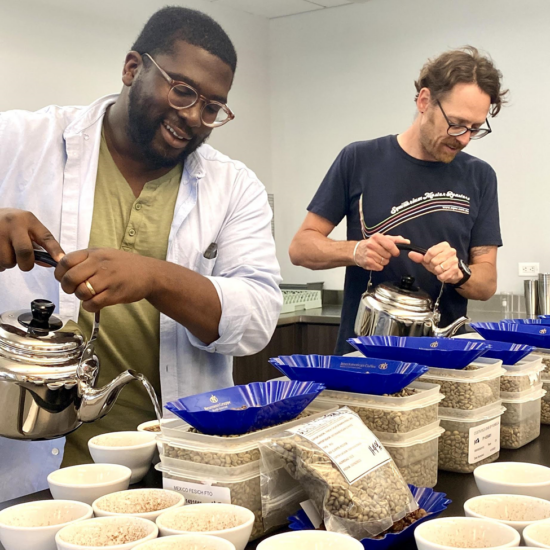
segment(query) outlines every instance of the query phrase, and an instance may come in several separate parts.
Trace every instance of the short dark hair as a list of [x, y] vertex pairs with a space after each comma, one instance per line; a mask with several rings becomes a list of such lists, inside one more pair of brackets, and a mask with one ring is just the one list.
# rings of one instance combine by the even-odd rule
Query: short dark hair
[[451, 91], [456, 84], [463, 83], [469, 84], [474, 83], [478, 85], [481, 90], [490, 96], [491, 106], [490, 113], [493, 117], [497, 115], [506, 101], [505, 97], [508, 91], [501, 88], [502, 73], [495, 66], [491, 58], [483, 55], [474, 46], [466, 46], [460, 49], [448, 51], [434, 59], [430, 59], [423, 67], [419, 77], [415, 84], [417, 92], [416, 99], [421, 88], [429, 88], [433, 102]]
[[182, 7], [166, 6], [152, 15], [145, 25], [131, 49], [141, 54], [148, 53], [152, 55], [162, 53], [172, 53], [175, 41], [180, 40], [201, 48], [216, 56], [228, 65], [235, 73], [237, 62], [237, 55], [233, 44], [227, 34], [217, 22], [202, 12]]

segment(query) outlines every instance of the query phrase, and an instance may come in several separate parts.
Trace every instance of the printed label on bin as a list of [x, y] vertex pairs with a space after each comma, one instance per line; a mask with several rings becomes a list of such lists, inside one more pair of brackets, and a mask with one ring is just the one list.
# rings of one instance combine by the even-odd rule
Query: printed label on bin
[[163, 485], [164, 489], [174, 490], [184, 495], [186, 500], [185, 504], [212, 503], [218, 503], [231, 504], [231, 493], [229, 488], [208, 485], [197, 483], [193, 483], [185, 482], [173, 479], [163, 478]]
[[474, 464], [496, 453], [500, 450], [500, 432], [501, 418], [499, 417], [485, 423], [469, 429], [469, 445], [468, 464]]
[[391, 460], [390, 456], [377, 438], [353, 412], [344, 408], [303, 425], [288, 430], [303, 437], [324, 451], [338, 468], [348, 483], [352, 484], [374, 469]]

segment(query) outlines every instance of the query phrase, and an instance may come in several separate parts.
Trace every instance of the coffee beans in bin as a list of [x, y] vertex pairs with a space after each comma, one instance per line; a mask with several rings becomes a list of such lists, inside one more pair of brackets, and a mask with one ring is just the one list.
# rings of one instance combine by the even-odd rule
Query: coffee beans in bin
[[[283, 431], [261, 442], [260, 447], [262, 458], [262, 477], [268, 477], [270, 472], [276, 472], [281, 466], [299, 483], [309, 497], [322, 512], [327, 530], [344, 532], [358, 539], [375, 536], [384, 531], [418, 507], [406, 483], [390, 456], [380, 465], [350, 483], [327, 453], [300, 433], [307, 429], [310, 423], [312, 427], [322, 419], [300, 426], [300, 431], [294, 430]], [[326, 416], [349, 415], [345, 420], [355, 417], [362, 427], [373, 438], [372, 433], [366, 428], [357, 415], [346, 407]], [[264, 492], [269, 483], [264, 483], [262, 490], [262, 498], [266, 498]]]
[[240, 435], [265, 428], [294, 419], [326, 388], [323, 384], [312, 382], [290, 381], [259, 382], [198, 394], [167, 403], [165, 407], [186, 422], [201, 432], [208, 435]]
[[268, 361], [291, 380], [312, 380], [325, 384], [327, 389], [341, 391], [345, 391], [375, 395], [393, 394], [398, 392], [413, 382], [429, 369], [423, 365], [399, 361], [392, 361], [364, 357], [313, 355], [305, 355], [279, 356]]

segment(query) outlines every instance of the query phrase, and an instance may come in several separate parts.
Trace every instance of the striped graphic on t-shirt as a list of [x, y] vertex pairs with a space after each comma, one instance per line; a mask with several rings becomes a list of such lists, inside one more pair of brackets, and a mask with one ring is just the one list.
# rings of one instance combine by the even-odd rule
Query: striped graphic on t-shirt
[[363, 198], [362, 194], [359, 203], [361, 226], [364, 238], [368, 238], [377, 233], [385, 233], [411, 220], [430, 214], [438, 212], [454, 212], [458, 214], [469, 215], [470, 198], [464, 195], [454, 193], [450, 191], [445, 193], [427, 193], [424, 195], [404, 202], [400, 205], [392, 208], [389, 216], [372, 227], [368, 227], [364, 220], [362, 208]]

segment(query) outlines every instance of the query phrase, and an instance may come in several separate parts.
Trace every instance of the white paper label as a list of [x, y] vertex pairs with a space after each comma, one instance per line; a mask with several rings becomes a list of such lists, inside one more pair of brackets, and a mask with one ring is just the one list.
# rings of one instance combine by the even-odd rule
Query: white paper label
[[305, 438], [324, 451], [338, 468], [348, 483], [352, 484], [374, 469], [391, 460], [390, 456], [377, 438], [364, 424], [357, 416], [348, 409], [343, 408], [301, 426], [288, 430]]
[[220, 503], [231, 504], [231, 496], [230, 489], [225, 487], [220, 487], [196, 483], [185, 482], [173, 479], [163, 478], [163, 488], [173, 490], [183, 494], [186, 500], [186, 504], [211, 503]]
[[323, 521], [321, 517], [318, 512], [316, 507], [312, 500], [306, 500], [308, 501], [301, 502], [300, 505], [313, 525], [314, 529], [318, 529]]
[[469, 447], [468, 460], [469, 464], [474, 464], [496, 453], [500, 450], [500, 432], [501, 418], [499, 417], [485, 423], [469, 429]]

